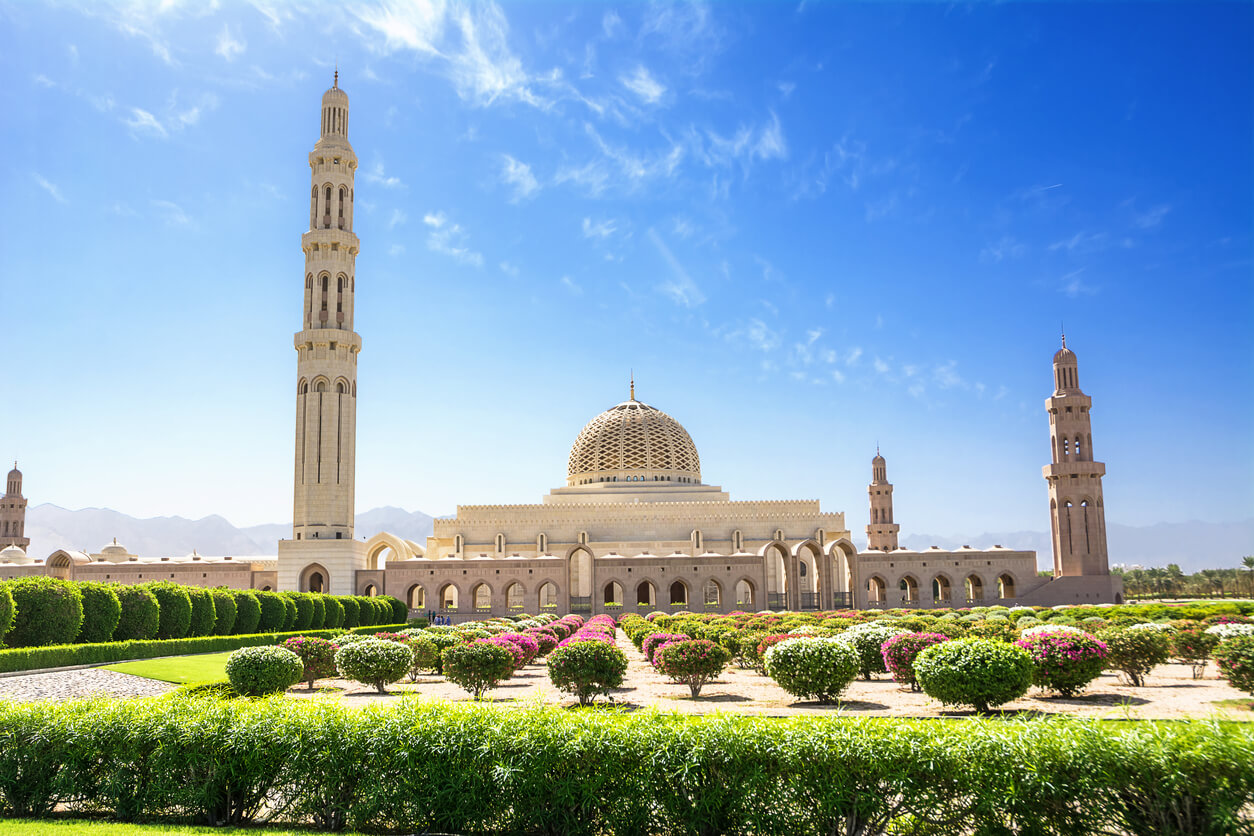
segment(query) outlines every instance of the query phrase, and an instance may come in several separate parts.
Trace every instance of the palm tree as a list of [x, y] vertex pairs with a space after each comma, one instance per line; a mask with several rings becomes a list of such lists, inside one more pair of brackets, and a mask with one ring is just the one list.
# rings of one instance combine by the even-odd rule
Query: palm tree
[[1242, 558], [1242, 565], [1247, 571], [1247, 594], [1254, 595], [1254, 555], [1247, 555]]

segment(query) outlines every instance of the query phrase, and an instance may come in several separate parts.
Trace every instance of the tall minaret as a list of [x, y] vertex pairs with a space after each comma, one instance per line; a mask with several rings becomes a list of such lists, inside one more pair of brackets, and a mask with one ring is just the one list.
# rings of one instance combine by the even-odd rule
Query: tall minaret
[[278, 587], [348, 594], [356, 591], [355, 571], [365, 568], [364, 544], [354, 542], [356, 371], [361, 339], [353, 329], [356, 258], [360, 244], [353, 230], [354, 179], [358, 161], [348, 139], [349, 100], [338, 86], [338, 69], [333, 86], [322, 95], [319, 138], [308, 158], [311, 174], [309, 231], [301, 237], [305, 259], [302, 328], [293, 339], [298, 356], [297, 371], [293, 527], [293, 541], [280, 541]]
[[1046, 401], [1051, 433], [1052, 463], [1042, 469], [1049, 489], [1055, 577], [1109, 575], [1107, 544], [1102, 487], [1105, 465], [1094, 460], [1090, 420], [1091, 398], [1081, 391], [1078, 381], [1078, 365], [1076, 355], [1068, 348], [1063, 334], [1062, 347], [1053, 358], [1054, 392]]
[[870, 508], [870, 523], [866, 528], [868, 540], [868, 550], [892, 551], [898, 548], [899, 525], [893, 521], [893, 502], [892, 497], [893, 485], [886, 480], [886, 461], [880, 454], [877, 446], [877, 453], [872, 462], [873, 477], [868, 489]]
[[29, 546], [30, 540], [24, 534], [24, 526], [27, 501], [22, 495], [22, 474], [17, 468], [17, 461], [13, 469], [8, 473], [6, 491], [0, 502], [0, 548], [14, 545], [26, 550]]
[[298, 357], [298, 372], [293, 531], [295, 539], [352, 539], [354, 519], [356, 368], [361, 339], [353, 330], [355, 261], [360, 245], [352, 229], [356, 157], [347, 137], [349, 108], [348, 97], [338, 86], [338, 70], [334, 86], [322, 96], [320, 139], [308, 157], [311, 169], [310, 228], [302, 237], [305, 265], [303, 329], [294, 336]]

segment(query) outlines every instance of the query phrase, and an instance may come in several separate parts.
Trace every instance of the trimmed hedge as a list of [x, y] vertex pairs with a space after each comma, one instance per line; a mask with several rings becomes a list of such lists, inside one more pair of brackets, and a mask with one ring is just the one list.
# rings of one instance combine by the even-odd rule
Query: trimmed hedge
[[235, 597], [229, 589], [221, 587], [209, 590], [213, 600], [215, 612], [215, 621], [213, 635], [230, 635], [233, 631], [237, 616], [237, 606]]
[[261, 612], [260, 600], [252, 590], [232, 590], [237, 609], [236, 614], [236, 622], [232, 632], [237, 635], [249, 635], [259, 631]]
[[23, 647], [72, 642], [78, 636], [83, 620], [83, 607], [82, 594], [77, 585], [72, 582], [44, 576], [33, 576], [14, 579], [7, 584], [13, 599], [15, 614], [13, 626], [3, 640], [11, 647]]
[[286, 699], [232, 700], [169, 697], [156, 699], [59, 703], [0, 703], [0, 814], [17, 817], [91, 813], [125, 820], [194, 821], [210, 825], [280, 824], [377, 832], [624, 834], [786, 833], [801, 836], [836, 833], [1239, 833], [1248, 829], [1241, 810], [1254, 800], [1254, 729], [1249, 724], [1206, 721], [1167, 723], [972, 721], [961, 724], [893, 718], [760, 718], [739, 716], [687, 717], [655, 713], [611, 714], [544, 708], [510, 709], [406, 700], [389, 711], [361, 711], [336, 703]]
[[191, 586], [185, 587], [191, 603], [191, 613], [189, 629], [187, 633], [188, 637], [208, 636], [213, 634], [217, 618], [215, 605], [212, 593], [206, 588]]
[[[122, 641], [94, 644], [71, 644], [0, 650], [0, 673], [36, 670], [47, 668], [108, 663], [161, 657], [227, 651], [249, 646], [276, 644], [289, 637], [299, 635], [331, 639], [338, 631], [333, 630], [286, 633], [265, 633], [225, 636], [213, 636], [172, 640], [144, 640]], [[362, 633], [372, 633], [379, 628], [365, 628]], [[394, 629], [403, 629], [405, 625], [388, 625]]]
[[253, 591], [261, 606], [261, 615], [257, 628], [258, 632], [276, 632], [281, 630], [285, 620], [287, 611], [284, 602], [284, 598], [277, 593], [270, 591]]
[[112, 586], [94, 582], [80, 582], [78, 586], [82, 595], [83, 609], [83, 621], [76, 641], [81, 643], [106, 642], [110, 640], [121, 618], [122, 610], [120, 599]]
[[170, 581], [158, 581], [145, 584], [157, 599], [159, 606], [159, 625], [157, 635], [157, 639], [178, 639], [186, 637], [190, 628], [192, 608], [190, 597], [185, 587]]
[[114, 642], [139, 641], [155, 639], [158, 630], [160, 606], [156, 597], [146, 586], [114, 584], [112, 586], [119, 599], [121, 606], [121, 616], [112, 638]]
[[14, 602], [6, 584], [0, 583], [0, 640], [10, 630], [13, 624], [15, 612]]

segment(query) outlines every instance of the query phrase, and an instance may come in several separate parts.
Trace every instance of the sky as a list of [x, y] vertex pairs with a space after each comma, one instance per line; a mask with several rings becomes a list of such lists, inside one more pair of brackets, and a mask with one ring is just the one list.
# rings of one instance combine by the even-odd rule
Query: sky
[[1062, 327], [1080, 362], [1080, 384], [1093, 399], [1093, 452], [1106, 466], [1107, 520], [1125, 524], [1248, 519], [1254, 506], [1254, 153], [1254, 7], [1249, 4], [556, 3], [0, 2], [0, 155], [9, 187], [0, 250], [5, 405], [0, 412], [0, 456], [20, 460], [30, 503], [112, 508], [135, 516], [220, 514], [238, 526], [291, 520], [296, 372], [292, 336], [300, 327], [310, 151], [319, 134], [319, 102], [337, 64], [351, 105], [349, 137], [361, 162], [356, 184], [358, 380], [357, 510], [389, 505], [447, 515], [459, 504], [534, 502], [564, 481], [568, 449], [584, 423], [625, 397], [634, 371], [637, 396], [683, 422], [701, 454], [703, 478], [739, 499], [818, 499], [862, 536], [875, 446], [886, 456], [903, 533], [951, 534], [1048, 529], [1046, 399]]

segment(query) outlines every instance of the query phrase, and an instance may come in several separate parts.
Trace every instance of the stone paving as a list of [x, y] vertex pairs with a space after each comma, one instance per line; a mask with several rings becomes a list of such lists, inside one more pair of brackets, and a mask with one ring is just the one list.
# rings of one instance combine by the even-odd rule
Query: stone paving
[[0, 699], [20, 701], [54, 700], [58, 701], [100, 696], [123, 698], [161, 695], [177, 687], [172, 684], [102, 669], [83, 669], [81, 670], [43, 673], [0, 678]]

